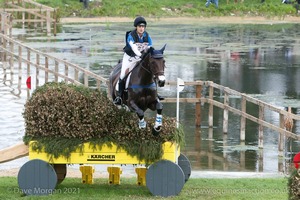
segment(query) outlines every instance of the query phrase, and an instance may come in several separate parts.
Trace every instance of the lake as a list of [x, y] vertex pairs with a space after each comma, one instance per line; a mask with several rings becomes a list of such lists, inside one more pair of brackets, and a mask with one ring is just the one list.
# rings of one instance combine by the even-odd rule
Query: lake
[[[165, 52], [167, 81], [175, 81], [178, 77], [185, 81], [208, 80], [247, 94], [283, 109], [290, 106], [295, 114], [300, 114], [300, 38], [300, 24], [232, 24], [188, 23], [178, 24], [156, 21], [148, 25], [147, 30], [153, 39], [155, 48], [160, 49], [163, 45], [167, 44]], [[259, 149], [257, 145], [258, 139], [258, 126], [253, 123], [247, 123], [246, 132], [246, 141], [242, 143], [239, 140], [239, 116], [230, 115], [229, 132], [225, 136], [222, 132], [222, 121], [223, 113], [217, 108], [214, 113], [214, 127], [209, 129], [207, 116], [208, 110], [207, 104], [202, 106], [202, 116], [201, 128], [195, 128], [194, 104], [188, 104], [180, 103], [180, 123], [184, 125], [186, 136], [186, 146], [182, 149], [182, 153], [188, 156], [194, 170], [269, 172], [280, 172], [287, 173], [291, 157], [299, 150], [299, 142], [290, 140], [286, 142], [292, 145], [291, 150], [287, 144], [284, 158], [279, 158], [277, 149], [278, 133], [268, 129], [264, 129], [264, 149]], [[104, 77], [108, 78], [112, 68], [123, 55], [122, 50], [124, 44], [125, 32], [132, 27], [131, 23], [124, 22], [122, 23], [102, 23], [68, 24], [59, 27], [57, 36], [48, 37], [44, 34], [32, 29], [14, 28], [13, 33], [14, 37], [31, 47], [62, 59], [65, 59]], [[26, 99], [25, 80], [20, 97], [13, 95], [16, 83], [0, 84], [0, 114], [0, 134], [1, 138], [0, 145], [1, 149], [21, 141], [24, 134], [24, 122], [22, 115]], [[165, 103], [164, 108], [164, 114], [171, 117], [176, 117], [176, 103]], [[158, 90], [164, 97], [176, 97], [175, 87], [167, 86]], [[186, 87], [180, 95], [182, 97], [194, 97], [195, 91], [193, 87]], [[275, 124], [279, 124], [279, 117], [266, 112], [265, 118]], [[24, 158], [0, 166], [4, 168], [10, 165], [17, 166], [24, 163]], [[294, 132], [298, 133], [300, 126], [298, 122], [294, 126]], [[3, 71], [0, 69], [0, 80], [3, 79]], [[213, 132], [213, 139], [208, 138]], [[150, 117], [153, 113], [147, 112]], [[203, 93], [207, 92], [205, 87]], [[240, 104], [237, 99], [236, 104]]]

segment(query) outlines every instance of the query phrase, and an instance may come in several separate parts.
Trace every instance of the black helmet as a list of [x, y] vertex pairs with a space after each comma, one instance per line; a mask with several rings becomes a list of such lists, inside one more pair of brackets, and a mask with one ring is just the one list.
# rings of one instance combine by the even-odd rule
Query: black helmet
[[140, 17], [137, 17], [134, 21], [134, 26], [136, 27], [141, 24], [145, 26], [147, 26], [147, 23], [144, 17], [138, 16]]

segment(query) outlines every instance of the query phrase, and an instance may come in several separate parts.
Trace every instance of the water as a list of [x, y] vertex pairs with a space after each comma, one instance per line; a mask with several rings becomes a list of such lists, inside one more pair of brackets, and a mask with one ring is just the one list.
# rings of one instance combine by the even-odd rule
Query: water
[[[300, 100], [300, 70], [299, 39], [300, 29], [298, 24], [280, 24], [276, 25], [266, 24], [253, 25], [196, 23], [192, 24], [169, 24], [161, 22], [153, 22], [147, 29], [154, 41], [154, 46], [158, 49], [167, 43], [165, 54], [166, 64], [166, 80], [174, 81], [179, 77], [185, 81], [204, 80], [209, 80], [247, 94], [281, 108], [289, 106], [293, 107], [293, 112], [299, 114]], [[292, 152], [287, 151], [283, 159], [278, 159], [277, 144], [279, 134], [269, 129], [264, 129], [264, 150], [257, 148], [258, 129], [257, 125], [251, 122], [247, 123], [245, 144], [239, 141], [239, 116], [229, 115], [230, 120], [228, 134], [224, 135], [222, 131], [222, 118], [223, 114], [220, 109], [214, 108], [214, 127], [209, 129], [207, 116], [208, 110], [207, 104], [202, 106], [202, 118], [201, 129], [196, 129], [194, 122], [194, 104], [184, 104], [180, 103], [180, 121], [184, 126], [186, 134], [186, 146], [181, 150], [191, 161], [193, 170], [243, 171], [262, 172], [287, 172], [286, 162], [290, 161], [291, 157], [299, 148], [299, 142], [292, 141]], [[97, 23], [99, 24], [63, 25], [56, 37], [48, 37], [33, 30], [13, 29], [14, 36], [23, 41], [26, 45], [81, 66], [107, 78], [112, 68], [122, 56], [125, 33], [132, 23]], [[21, 92], [21, 97], [16, 97], [9, 92], [16, 88], [15, 82], [12, 86], [0, 85], [1, 98], [0, 119], [0, 149], [12, 145], [21, 140], [24, 133], [24, 122], [21, 114], [24, 108], [25, 98], [25, 92]], [[172, 117], [176, 117], [176, 103], [164, 104], [164, 114]], [[166, 97], [177, 97], [174, 88], [167, 86], [159, 91]], [[194, 97], [194, 88], [186, 86], [180, 97]], [[275, 124], [279, 123], [279, 118], [271, 113], [265, 113], [265, 119]], [[300, 125], [296, 122], [294, 129], [298, 134]], [[229, 101], [239, 106], [239, 100], [232, 99]], [[4, 77], [2, 73], [0, 69], [0, 78]], [[213, 132], [213, 138], [209, 137]], [[20, 160], [16, 165], [24, 161]]]

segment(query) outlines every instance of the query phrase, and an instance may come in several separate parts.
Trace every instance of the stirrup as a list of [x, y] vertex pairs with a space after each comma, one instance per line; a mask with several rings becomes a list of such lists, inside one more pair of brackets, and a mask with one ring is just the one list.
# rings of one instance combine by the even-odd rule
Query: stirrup
[[123, 104], [122, 99], [121, 97], [117, 96], [113, 102], [115, 105], [122, 105]]

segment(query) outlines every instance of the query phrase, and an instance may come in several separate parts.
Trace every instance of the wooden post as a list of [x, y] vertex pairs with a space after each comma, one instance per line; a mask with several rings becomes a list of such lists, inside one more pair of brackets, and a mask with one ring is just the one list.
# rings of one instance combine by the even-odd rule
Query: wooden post
[[[283, 132], [279, 132], [278, 147], [278, 156], [282, 157], [283, 156], [284, 144], [284, 140], [285, 136]], [[280, 114], [280, 128], [284, 129], [284, 115], [282, 114]]]
[[[27, 47], [27, 78], [31, 77], [30, 76], [30, 51]], [[30, 95], [30, 91], [28, 87], [27, 89], [27, 99], [29, 99]]]
[[47, 31], [47, 36], [51, 36], [51, 19], [50, 10], [47, 10], [46, 14], [47, 13], [46, 21]]
[[[196, 127], [200, 127], [201, 125], [201, 102], [197, 102], [195, 105], [195, 123]], [[197, 99], [201, 99], [202, 85], [196, 85], [196, 97]], [[198, 81], [196, 82], [200, 84], [200, 82]]]
[[[211, 127], [212, 129], [213, 125], [213, 103], [209, 103], [209, 115], [208, 117], [209, 127]], [[209, 88], [209, 100], [213, 100], [213, 96], [214, 90], [213, 86], [210, 85]]]
[[96, 87], [100, 92], [101, 88], [101, 81], [100, 80], [96, 80]]
[[210, 127], [208, 129], [208, 138], [209, 140], [213, 140], [213, 129], [214, 128]]
[[242, 110], [241, 120], [240, 127], [241, 125], [240, 132], [240, 141], [245, 141], [245, 135], [246, 123], [246, 119], [243, 114], [246, 114], [246, 102], [247, 102], [245, 97], [243, 93], [241, 100], [241, 112]]
[[195, 130], [195, 150], [200, 152], [201, 150], [201, 129], [200, 127], [196, 127]]
[[228, 133], [228, 109], [226, 108], [228, 105], [229, 101], [229, 97], [227, 92], [225, 90], [224, 95], [224, 104], [223, 119], [223, 133], [226, 134]]
[[14, 49], [14, 45], [13, 41], [10, 40], [9, 43], [10, 50], [9, 57], [10, 55], [9, 62], [10, 71], [11, 81], [10, 79], [12, 85], [14, 74], [14, 54], [13, 56]]
[[5, 13], [1, 13], [1, 34], [2, 32], [5, 36], [6, 35], [6, 31], [7, 27], [6, 29], [7, 24], [6, 21], [6, 17]]
[[[245, 157], [246, 159], [245, 150], [241, 150], [240, 153], [240, 166], [241, 170], [243, 170], [244, 171], [246, 166], [246, 162], [244, 161], [246, 160]], [[241, 145], [245, 145], [245, 143], [243, 142], [241, 142]]]
[[261, 149], [257, 150], [259, 151], [259, 154], [258, 159], [259, 157], [258, 162], [258, 170], [259, 172], [263, 172], [263, 150]]
[[31, 20], [32, 22], [31, 17], [31, 13], [28, 13], [28, 21], [27, 19], [28, 23], [29, 24], [27, 24], [30, 29], [31, 26]]
[[58, 65], [59, 65], [58, 61], [55, 60], [55, 82], [58, 82], [58, 68], [59, 70]]
[[12, 28], [13, 22], [13, 18], [11, 14], [9, 14], [9, 30], [8, 28], [9, 33], [8, 34], [11, 39], [12, 37]]
[[49, 75], [49, 71], [48, 73], [49, 69], [49, 63], [47, 55], [45, 58], [45, 83], [49, 82], [48, 81]]
[[[2, 55], [2, 62], [6, 62], [7, 60], [7, 53], [5, 50]], [[7, 47], [7, 41], [3, 36], [2, 39], [2, 44], [4, 49], [8, 48]]]
[[[227, 160], [228, 156], [226, 151], [223, 151], [223, 161], [224, 159], [223, 166], [223, 170], [226, 171], [228, 170], [228, 164]], [[223, 145], [224, 149], [223, 147], [224, 150], [227, 146], [228, 136], [227, 134], [223, 134]]]
[[[264, 134], [263, 135], [264, 130], [263, 130], [264, 128], [262, 124], [260, 122], [259, 125], [259, 132], [258, 143], [258, 147], [262, 149], [263, 148]], [[259, 119], [263, 121], [264, 121], [264, 109], [263, 105], [259, 105]]]
[[88, 81], [88, 76], [85, 70], [84, 72], [84, 84], [87, 88], [89, 86]]
[[56, 8], [53, 13], [53, 17], [54, 21], [53, 26], [53, 33], [55, 37], [57, 33], [57, 27], [56, 29], [57, 23], [56, 25], [57, 19], [57, 13]]
[[[22, 28], [25, 29], [25, 25], [26, 15], [24, 11], [22, 13]], [[25, 8], [25, 2], [22, 2], [22, 7]]]
[[[36, 15], [34, 15], [34, 29], [37, 30], [38, 24], [37, 19], [38, 21], [38, 16]], [[41, 28], [42, 30], [42, 25]]]
[[69, 65], [65, 64], [65, 74], [66, 78], [65, 76], [65, 82], [68, 83], [68, 77], [67, 79], [68, 75], [68, 66]]
[[78, 69], [75, 68], [74, 71], [75, 69], [74, 74], [74, 79], [75, 81], [79, 81], [79, 74]]
[[36, 80], [36, 88], [38, 88], [39, 84], [39, 76], [40, 62], [40, 56], [37, 52], [36, 57], [36, 78], [35, 76]]
[[20, 45], [18, 48], [18, 62], [19, 68], [18, 72], [19, 70], [18, 75], [18, 85], [21, 90], [22, 76], [22, 48]]

